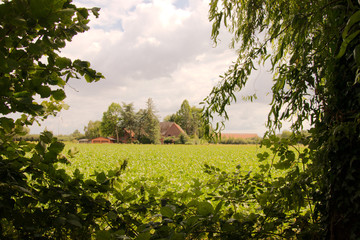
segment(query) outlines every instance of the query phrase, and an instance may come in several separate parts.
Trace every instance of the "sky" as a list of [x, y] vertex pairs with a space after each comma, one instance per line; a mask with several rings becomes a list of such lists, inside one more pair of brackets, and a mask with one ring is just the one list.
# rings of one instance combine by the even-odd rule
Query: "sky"
[[[175, 113], [180, 107], [183, 100], [187, 99], [191, 105], [200, 107], [199, 103], [210, 93], [212, 88], [220, 81], [219, 76], [225, 72], [230, 64], [236, 60], [236, 51], [229, 48], [230, 36], [224, 31], [220, 36], [220, 42], [216, 47], [211, 39], [211, 24], [208, 19], [209, 0], [77, 0], [73, 2], [78, 6], [101, 8], [99, 18], [92, 17], [89, 24], [90, 30], [74, 37], [61, 52], [61, 56], [89, 61], [92, 67], [103, 74], [106, 78], [94, 83], [88, 83], [84, 80], [72, 79], [65, 88], [66, 96], [65, 102], [70, 108], [62, 111], [55, 117], [50, 117], [39, 126], [31, 126], [31, 133], [39, 133], [46, 128], [56, 134], [70, 134], [76, 130], [82, 132], [89, 121], [101, 120], [103, 114], [111, 103], [133, 103], [136, 111], [145, 107], [148, 98], [152, 98], [161, 122], [165, 116]], [[228, 109], [230, 119], [226, 124], [224, 132], [235, 133], [256, 133], [261, 137], [266, 130], [265, 125], [271, 99], [270, 91], [272, 80], [270, 73], [264, 69], [260, 67], [251, 77], [246, 88], [238, 94], [239, 98], [256, 93], [259, 99], [252, 103], [241, 101], [232, 104]]]

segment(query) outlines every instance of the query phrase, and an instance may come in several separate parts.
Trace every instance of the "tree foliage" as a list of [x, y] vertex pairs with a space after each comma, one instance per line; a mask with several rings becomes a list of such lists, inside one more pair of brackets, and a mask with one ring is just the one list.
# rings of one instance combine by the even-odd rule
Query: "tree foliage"
[[122, 102], [122, 106], [117, 103], [113, 103], [109, 106], [107, 111], [103, 113], [103, 117], [101, 123], [101, 132], [106, 136], [117, 136], [117, 140], [121, 136], [125, 134], [134, 134], [134, 136], [139, 142], [144, 143], [152, 143], [156, 144], [160, 143], [160, 130], [158, 117], [156, 115], [155, 105], [150, 97], [147, 101], [147, 109], [140, 109], [136, 114], [134, 108], [133, 103], [127, 104]]
[[121, 127], [129, 131], [135, 132], [137, 118], [136, 117], [135, 109], [134, 108], [133, 103], [128, 104], [124, 103], [122, 103], [121, 120]]
[[204, 120], [202, 116], [202, 109], [195, 106], [190, 106], [189, 102], [185, 99], [182, 103], [179, 110], [175, 113], [164, 118], [164, 121], [173, 122], [177, 123], [189, 136], [195, 136], [202, 138], [204, 134]]
[[84, 127], [85, 136], [87, 139], [91, 139], [96, 138], [101, 136], [101, 121], [91, 121], [91, 119], [88, 123], [88, 125]]
[[138, 126], [142, 129], [138, 132], [142, 133], [140, 137], [141, 141], [141, 142], [148, 143], [159, 144], [160, 142], [160, 129], [158, 117], [156, 115], [156, 111], [155, 106], [153, 101], [150, 97], [146, 102], [147, 108], [142, 111], [139, 114], [142, 124]]
[[116, 137], [117, 142], [119, 142], [120, 133], [121, 129], [121, 115], [123, 110], [120, 104], [116, 103], [111, 103], [107, 111], [103, 113], [102, 121], [101, 122], [101, 133], [107, 135], [105, 136], [109, 136]]
[[[24, 0], [15, 0], [11, 1], [2, 1], [0, 5], [0, 104], [0, 160], [0, 235], [2, 239], [28, 239], [51, 238], [61, 239], [70, 236], [75, 239], [85, 238], [93, 233], [89, 226], [98, 226], [102, 223], [93, 220], [99, 218], [107, 202], [101, 195], [95, 196], [91, 192], [103, 192], [110, 184], [86, 182], [77, 171], [72, 178], [56, 166], [60, 163], [66, 164], [70, 161], [61, 153], [65, 145], [53, 138], [51, 133], [45, 131], [40, 137], [39, 142], [35, 144], [22, 141], [14, 141], [13, 136], [25, 134], [24, 129], [35, 121], [40, 121], [50, 115], [54, 115], [64, 106], [62, 101], [66, 96], [63, 90], [70, 78], [84, 77], [87, 82], [97, 81], [104, 76], [90, 68], [89, 62], [78, 60], [72, 60], [59, 55], [60, 49], [77, 34], [87, 30], [89, 12], [98, 15], [98, 8], [90, 9], [78, 8], [69, 1], [61, 0], [51, 0], [47, 1], [37, 0], [28, 1]], [[23, 113], [18, 119], [8, 118], [9, 113]], [[70, 150], [69, 155], [74, 153]]]
[[[283, 164], [277, 165], [290, 171], [288, 175], [291, 184], [300, 183], [301, 175], [311, 179], [311, 184], [304, 184], [303, 188], [310, 192], [309, 196], [316, 208], [310, 213], [311, 219], [307, 224], [319, 224], [323, 237], [328, 239], [355, 238], [360, 235], [359, 209], [359, 160], [358, 156], [360, 95], [359, 81], [360, 71], [359, 51], [360, 47], [359, 36], [360, 7], [358, 1], [350, 0], [331, 1], [327, 0], [311, 1], [276, 1], [268, 0], [224, 1], [211, 0], [210, 19], [213, 23], [212, 38], [216, 44], [222, 25], [233, 35], [231, 46], [238, 50], [238, 58], [221, 78], [220, 82], [205, 100], [205, 116], [210, 123], [214, 113], [219, 113], [227, 119], [226, 106], [236, 99], [236, 92], [244, 88], [250, 75], [256, 68], [256, 64], [270, 64], [273, 75], [272, 100], [267, 123], [269, 130], [268, 135], [274, 134], [276, 130], [281, 128], [283, 121], [292, 121], [292, 131], [297, 132], [301, 130], [304, 121], [309, 121], [312, 127], [306, 151], [311, 152], [311, 161], [306, 161], [304, 170], [293, 175], [293, 157], [287, 155], [287, 151], [279, 151]], [[280, 188], [286, 188], [287, 182], [282, 182]], [[299, 186], [293, 185], [292, 192]], [[292, 198], [285, 195], [280, 199]]]

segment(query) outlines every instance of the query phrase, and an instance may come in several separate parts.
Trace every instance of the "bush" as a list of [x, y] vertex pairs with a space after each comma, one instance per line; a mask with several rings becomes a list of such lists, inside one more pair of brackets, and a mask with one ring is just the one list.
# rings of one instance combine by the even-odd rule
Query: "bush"
[[177, 139], [173, 136], [169, 137], [166, 137], [163, 142], [165, 143], [163, 144], [175, 144], [175, 143]]
[[177, 144], [185, 144], [189, 142], [190, 140], [190, 139], [186, 133], [181, 133], [178, 137], [178, 139], [174, 142]]

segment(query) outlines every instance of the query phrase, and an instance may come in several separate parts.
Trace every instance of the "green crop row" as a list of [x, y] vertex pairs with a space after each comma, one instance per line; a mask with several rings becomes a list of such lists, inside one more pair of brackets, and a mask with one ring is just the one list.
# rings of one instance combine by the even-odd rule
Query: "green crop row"
[[111, 170], [119, 166], [126, 160], [128, 164], [122, 176], [122, 181], [127, 182], [136, 180], [151, 181], [167, 181], [167, 187], [174, 188], [178, 190], [187, 188], [192, 183], [194, 179], [205, 180], [209, 176], [203, 172], [205, 164], [222, 170], [229, 171], [235, 170], [236, 166], [241, 165], [243, 171], [259, 171], [258, 164], [257, 154], [264, 151], [257, 145], [233, 145], [229, 146], [219, 145], [135, 145], [113, 144], [69, 144], [66, 145], [66, 149], [74, 148], [78, 151], [74, 158], [70, 159], [71, 165], [65, 167], [68, 173], [72, 173], [75, 169], [79, 169], [87, 177], [91, 177], [94, 171], [98, 172]]

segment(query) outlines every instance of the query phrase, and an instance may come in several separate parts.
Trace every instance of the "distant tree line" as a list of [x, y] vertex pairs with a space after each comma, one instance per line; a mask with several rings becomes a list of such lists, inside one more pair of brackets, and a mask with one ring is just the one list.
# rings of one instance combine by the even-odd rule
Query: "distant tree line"
[[[133, 103], [111, 103], [106, 112], [104, 112], [101, 120], [91, 121], [84, 128], [85, 138], [91, 139], [102, 136], [105, 137], [114, 137], [118, 143], [121, 136], [130, 133], [132, 142], [159, 144], [161, 139], [160, 128], [160, 123], [153, 100], [149, 98], [146, 103], [146, 108], [135, 111]], [[181, 143], [185, 143], [190, 141], [190, 138], [197, 139], [201, 138], [205, 134], [203, 133], [202, 108], [190, 107], [188, 100], [184, 100], [179, 110], [175, 113], [164, 118], [164, 121], [177, 123], [187, 133], [179, 137], [179, 139], [171, 140], [172, 142]]]
[[160, 132], [159, 121], [153, 100], [149, 98], [146, 103], [146, 108], [135, 112], [133, 103], [128, 104], [123, 102], [122, 104], [116, 103], [111, 103], [107, 110], [103, 114], [101, 121], [89, 121], [88, 125], [84, 127], [85, 136], [83, 137], [90, 139], [96, 138], [101, 136], [106, 137], [114, 137], [118, 143], [122, 135], [127, 134], [134, 140], [141, 143], [149, 143], [156, 144], [160, 143]]
[[[150, 97], [146, 103], [146, 108], [140, 110], [136, 112], [133, 103], [111, 103], [103, 114], [101, 120], [90, 120], [84, 128], [84, 134], [77, 129], [72, 133], [68, 135], [57, 135], [58, 141], [72, 141], [82, 139], [93, 139], [99, 137], [112, 137], [116, 139], [116, 142], [120, 142], [120, 138], [125, 135], [130, 135], [128, 142], [150, 144], [159, 144], [161, 139], [160, 127], [160, 123], [155, 104]], [[191, 106], [186, 98], [182, 103], [178, 111], [165, 117], [163, 122], [173, 122], [179, 125], [185, 132], [176, 137], [172, 136], [163, 138], [164, 143], [179, 144], [198, 144], [209, 143], [232, 144], [256, 144], [260, 142], [261, 138], [244, 139], [240, 138], [227, 138], [216, 140], [205, 139], [204, 133], [205, 125], [202, 113], [202, 109], [195, 106]], [[35, 141], [39, 141], [40, 134], [30, 134], [29, 128], [26, 135], [20, 136], [15, 136], [15, 140]], [[287, 135], [285, 131], [282, 135]]]

